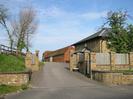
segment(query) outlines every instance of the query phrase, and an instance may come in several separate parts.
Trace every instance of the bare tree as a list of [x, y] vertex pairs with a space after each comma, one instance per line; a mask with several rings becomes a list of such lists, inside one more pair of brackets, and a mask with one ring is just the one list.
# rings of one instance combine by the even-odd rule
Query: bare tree
[[8, 23], [9, 22], [8, 17], [8, 9], [6, 8], [2, 5], [0, 5], [0, 24], [3, 26], [6, 31], [8, 35], [10, 46], [12, 50], [14, 40], [13, 39], [13, 33], [10, 29]]
[[13, 45], [16, 46], [19, 51], [22, 51], [22, 49], [26, 48], [27, 51], [29, 51], [29, 48], [31, 44], [30, 41], [35, 32], [37, 28], [36, 12], [34, 9], [35, 8], [30, 7], [24, 8], [20, 10], [19, 14], [13, 21], [9, 20], [8, 12], [8, 8], [7, 10], [3, 5], [0, 5], [0, 23], [5, 29], [8, 35], [8, 37], [10, 42], [10, 46], [12, 49]]
[[18, 21], [15, 21], [13, 27], [15, 31], [17, 41], [16, 39], [16, 43], [18, 50], [22, 51], [22, 49], [26, 48], [27, 51], [29, 51], [30, 43], [30, 39], [35, 32], [37, 27], [36, 14], [35, 10], [31, 7], [27, 7], [29, 8], [25, 8], [21, 10], [19, 14]]

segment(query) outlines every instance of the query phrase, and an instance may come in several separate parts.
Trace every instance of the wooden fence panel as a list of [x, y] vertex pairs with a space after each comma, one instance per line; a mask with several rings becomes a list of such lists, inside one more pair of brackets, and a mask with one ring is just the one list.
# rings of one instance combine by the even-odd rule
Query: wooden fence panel
[[115, 56], [115, 64], [129, 64], [129, 59], [128, 54], [120, 54], [116, 53]]
[[[8, 47], [9, 46], [1, 45], [0, 43], [0, 54], [4, 53], [2, 54], [8, 54], [17, 55], [18, 52], [17, 49]], [[21, 52], [19, 54], [25, 57], [25, 53]]]
[[110, 63], [110, 54], [108, 53], [96, 53], [96, 64], [101, 65], [109, 65]]

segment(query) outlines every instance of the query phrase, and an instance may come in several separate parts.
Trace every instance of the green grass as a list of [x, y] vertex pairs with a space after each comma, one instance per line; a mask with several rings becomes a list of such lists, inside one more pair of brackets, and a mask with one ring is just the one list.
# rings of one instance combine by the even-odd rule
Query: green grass
[[133, 69], [128, 69], [130, 70], [117, 70], [118, 72], [129, 73], [133, 73]]
[[24, 90], [25, 90], [29, 87], [26, 85], [18, 86], [14, 86], [4, 85], [0, 85], [0, 95], [4, 95], [5, 94], [19, 91]]
[[41, 66], [45, 65], [45, 63], [43, 62], [39, 62], [40, 67]]
[[133, 74], [133, 69], [128, 69], [130, 70], [114, 70], [111, 72], [115, 72], [128, 74]]
[[25, 65], [24, 58], [19, 56], [20, 57], [18, 57], [11, 55], [0, 54], [0, 72], [18, 72], [25, 71]]

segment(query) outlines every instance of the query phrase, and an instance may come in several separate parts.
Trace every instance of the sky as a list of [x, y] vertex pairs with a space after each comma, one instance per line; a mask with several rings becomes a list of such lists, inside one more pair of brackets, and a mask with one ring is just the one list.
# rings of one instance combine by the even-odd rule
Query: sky
[[[133, 6], [133, 0], [0, 0], [0, 4], [4, 4], [9, 10], [12, 14], [12, 15], [16, 15], [19, 11], [20, 9], [24, 7], [31, 6], [35, 8], [37, 14], [38, 26], [36, 33], [33, 37], [32, 40], [32, 44], [31, 51], [33, 52], [36, 50], [40, 50], [40, 56], [44, 51], [49, 50], [55, 50], [72, 44], [96, 32], [100, 29], [101, 25], [106, 22], [107, 13], [110, 11], [120, 11], [118, 10], [127, 11], [129, 15], [133, 15], [132, 4]], [[6, 34], [3, 29], [3, 28], [0, 27], [1, 31], [0, 32], [0, 44], [3, 44], [8, 45], [7, 35]], [[133, 20], [129, 19], [129, 23], [132, 23]]]

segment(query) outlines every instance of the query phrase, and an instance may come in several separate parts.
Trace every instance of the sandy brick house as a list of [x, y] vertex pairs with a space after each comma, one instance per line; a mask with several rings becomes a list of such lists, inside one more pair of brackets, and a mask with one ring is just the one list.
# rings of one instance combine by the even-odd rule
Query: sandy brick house
[[82, 40], [67, 47], [62, 48], [54, 51], [45, 51], [43, 54], [43, 59], [47, 62], [69, 62], [70, 60], [70, 52], [71, 50], [78, 51], [82, 51], [84, 48], [86, 44], [87, 46], [87, 48], [94, 52], [100, 52], [98, 53], [107, 52], [111, 51], [107, 48], [107, 46], [108, 32], [111, 30], [107, 28], [104, 28], [102, 29], [96, 33], [95, 33], [92, 35], [86, 38], [82, 39]]
[[81, 51], [85, 46], [86, 44], [88, 48], [89, 49], [94, 52], [102, 52], [100, 53], [105, 52], [109, 52], [110, 51], [107, 47], [108, 32], [111, 30], [107, 28], [104, 28], [102, 29], [96, 33], [95, 33], [92, 35], [86, 38], [85, 38], [78, 42], [72, 45], [75, 46], [75, 50], [77, 51]]

